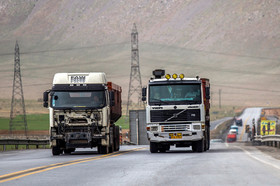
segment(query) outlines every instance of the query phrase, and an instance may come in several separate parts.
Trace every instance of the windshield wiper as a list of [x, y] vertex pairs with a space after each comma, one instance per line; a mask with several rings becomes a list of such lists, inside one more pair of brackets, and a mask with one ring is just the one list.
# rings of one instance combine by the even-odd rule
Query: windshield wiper
[[198, 101], [187, 101], [188, 104], [200, 104], [202, 102]]
[[[161, 103], [164, 103], [168, 105], [169, 105], [169, 102], [163, 101], [162, 100], [153, 98], [154, 99], [149, 100], [151, 101], [156, 105], [160, 105], [159, 106], [163, 104]], [[157, 102], [154, 102], [152, 101], [156, 101]]]

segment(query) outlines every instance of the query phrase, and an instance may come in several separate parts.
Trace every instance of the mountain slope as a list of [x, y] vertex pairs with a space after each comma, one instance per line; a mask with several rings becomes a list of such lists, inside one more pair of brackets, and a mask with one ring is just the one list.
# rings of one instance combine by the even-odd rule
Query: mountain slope
[[127, 99], [127, 92], [130, 70], [130, 35], [133, 23], [136, 23], [139, 34], [140, 63], [143, 83], [145, 85], [154, 68], [163, 68], [170, 73], [184, 73], [188, 76], [198, 76], [210, 78], [212, 84], [213, 100], [216, 105], [218, 98], [218, 90], [222, 89], [222, 99], [225, 104], [253, 105], [280, 104], [277, 99], [280, 84], [278, 80], [280, 72], [279, 61], [280, 30], [279, 26], [280, 18], [280, 1], [272, 0], [240, 0], [234, 1], [212, 0], [178, 0], [168, 0], [154, 1], [140, 0], [136, 1], [122, 0], [111, 1], [107, 0], [98, 1], [52, 0], [30, 0], [17, 2], [11, 1], [0, 1], [0, 63], [1, 73], [0, 98], [10, 98], [12, 90], [13, 70], [13, 55], [15, 40], [19, 41], [21, 53], [22, 76], [26, 100], [41, 97], [43, 91], [51, 87], [52, 78], [55, 72], [106, 71], [109, 80], [113, 80], [123, 87], [123, 99]]

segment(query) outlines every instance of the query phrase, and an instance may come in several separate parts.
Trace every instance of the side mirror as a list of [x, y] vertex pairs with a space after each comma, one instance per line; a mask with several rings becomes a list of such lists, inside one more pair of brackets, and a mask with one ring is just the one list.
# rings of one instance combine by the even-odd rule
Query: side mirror
[[110, 100], [110, 106], [114, 106], [115, 104], [115, 95], [113, 91], [111, 91], [109, 92]]
[[49, 91], [45, 91], [43, 94], [43, 103], [44, 101], [43, 105], [46, 109], [48, 106], [48, 97]]
[[146, 101], [146, 97], [147, 93], [146, 95], [147, 88], [142, 88], [142, 101]]
[[210, 99], [210, 87], [206, 87], [205, 90], [206, 95], [206, 99]]

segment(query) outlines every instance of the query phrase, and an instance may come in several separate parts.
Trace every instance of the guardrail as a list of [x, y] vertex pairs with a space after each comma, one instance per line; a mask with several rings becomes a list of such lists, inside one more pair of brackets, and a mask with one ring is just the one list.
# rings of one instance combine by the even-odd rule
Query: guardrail
[[280, 135], [268, 135], [264, 136], [258, 135], [259, 136], [255, 136], [254, 141], [255, 142], [263, 144], [269, 146], [276, 147], [280, 148]]
[[37, 149], [38, 147], [39, 149], [39, 145], [43, 145], [43, 148], [46, 148], [46, 145], [49, 145], [49, 140], [47, 139], [0, 139], [0, 145], [3, 145], [3, 151], [7, 151], [6, 150], [7, 145], [15, 145], [15, 149], [18, 149], [18, 145], [26, 145], [26, 149], [29, 149], [29, 145], [35, 145]]

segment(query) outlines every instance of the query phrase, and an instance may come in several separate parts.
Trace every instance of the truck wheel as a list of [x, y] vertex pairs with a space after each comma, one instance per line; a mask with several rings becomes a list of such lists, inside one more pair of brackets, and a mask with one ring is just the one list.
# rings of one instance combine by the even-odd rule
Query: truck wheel
[[54, 146], [56, 147], [52, 147], [52, 153], [54, 156], [62, 154], [61, 153], [61, 151], [59, 146]]
[[[205, 138], [204, 143], [204, 150], [202, 151], [207, 151], [208, 141], [208, 135], [207, 131], [205, 131], [204, 140]], [[206, 128], [206, 130], [207, 130], [207, 129]]]
[[70, 149], [65, 149], [64, 152], [64, 154], [70, 154], [75, 151], [75, 148], [68, 148]]
[[166, 149], [165, 148], [161, 148], [158, 150], [162, 153], [165, 153], [166, 151]]
[[208, 133], [207, 138], [208, 136], [207, 144], [208, 142], [207, 150], [211, 149], [210, 148], [210, 130], [208, 125], [207, 135]]
[[170, 145], [168, 145], [165, 147], [166, 151], [169, 151], [170, 149]]
[[115, 152], [114, 151], [114, 143], [110, 146], [109, 147], [109, 153]]
[[98, 152], [101, 154], [108, 154], [109, 150], [108, 146], [104, 146], [100, 145], [98, 147]]
[[157, 143], [151, 142], [150, 143], [150, 152], [153, 153], [157, 153], [158, 151], [158, 147]]
[[203, 152], [204, 150], [204, 141], [206, 140], [203, 139], [201, 140], [200, 140], [196, 142], [197, 146], [197, 152]]
[[192, 150], [193, 152], [197, 152], [197, 142], [193, 142], [192, 145]]
[[120, 145], [119, 135], [120, 136], [119, 130], [119, 126], [115, 126], [115, 130], [114, 143], [114, 149], [115, 151], [119, 151]]
[[162, 147], [160, 148], [158, 148], [160, 152], [165, 152], [170, 150], [170, 145], [162, 145]]

